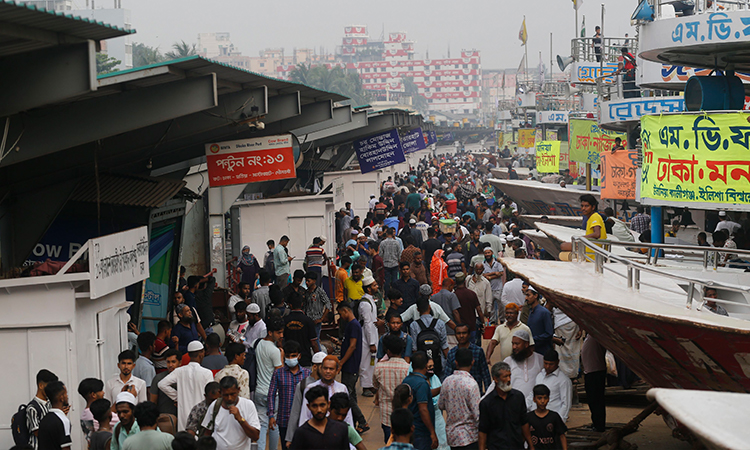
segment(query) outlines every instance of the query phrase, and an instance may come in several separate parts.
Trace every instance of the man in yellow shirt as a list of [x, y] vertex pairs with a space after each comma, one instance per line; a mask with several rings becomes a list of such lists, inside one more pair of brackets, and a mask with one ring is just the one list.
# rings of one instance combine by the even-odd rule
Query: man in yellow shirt
[[[607, 239], [607, 235], [602, 216], [597, 212], [598, 206], [598, 202], [594, 196], [590, 194], [584, 194], [579, 198], [581, 205], [581, 211], [586, 220], [586, 233], [583, 237], [590, 239]], [[561, 251], [572, 251], [572, 243], [563, 242], [561, 245]]]
[[363, 271], [361, 265], [353, 265], [351, 271], [351, 277], [344, 282], [344, 286], [347, 297], [350, 301], [357, 300], [361, 299], [364, 294], [362, 283], [363, 276], [362, 275]]

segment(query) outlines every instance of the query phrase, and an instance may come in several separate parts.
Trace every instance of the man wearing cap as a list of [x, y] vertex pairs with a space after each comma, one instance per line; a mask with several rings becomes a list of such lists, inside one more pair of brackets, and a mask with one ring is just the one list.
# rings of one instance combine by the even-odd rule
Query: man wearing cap
[[208, 383], [212, 382], [214, 378], [211, 370], [205, 368], [200, 365], [205, 353], [203, 345], [198, 341], [193, 341], [188, 344], [187, 349], [190, 360], [188, 364], [176, 369], [158, 383], [158, 388], [165, 393], [168, 397], [177, 402], [178, 410], [178, 431], [184, 431], [190, 412], [194, 406], [202, 401], [205, 387]]
[[304, 393], [308, 385], [315, 383], [319, 378], [319, 369], [325, 357], [327, 356], [325, 352], [316, 352], [312, 358], [312, 367], [309, 376], [298, 383], [295, 389], [286, 431], [285, 435], [280, 437], [286, 444], [281, 447], [286, 448], [287, 444], [291, 442], [295, 432], [298, 427]]
[[398, 242], [395, 238], [395, 233], [394, 229], [389, 227], [386, 233], [386, 239], [380, 244], [379, 253], [383, 259], [385, 275], [385, 289], [386, 293], [390, 289], [391, 283], [398, 279], [398, 266], [401, 254], [401, 250]]
[[719, 217], [719, 222], [716, 226], [715, 231], [726, 230], [729, 236], [733, 235], [736, 232], [741, 228], [740, 224], [729, 219], [727, 215], [726, 211], [719, 211], [718, 215]]
[[421, 248], [423, 240], [422, 232], [417, 228], [417, 221], [413, 215], [409, 222], [410, 233], [416, 247]]
[[[571, 405], [572, 397], [572, 382], [559, 368], [559, 358], [558, 353], [554, 350], [549, 350], [543, 357], [544, 370], [537, 375], [535, 385], [544, 384], [550, 389], [549, 402], [546, 409], [557, 412], [564, 421], [567, 421]], [[533, 406], [532, 410], [536, 409], [536, 404], [532, 401]]]
[[486, 358], [489, 364], [493, 353], [498, 345], [500, 346], [500, 359], [501, 361], [510, 356], [513, 350], [512, 341], [513, 334], [517, 330], [524, 330], [529, 334], [530, 338], [529, 345], [533, 346], [535, 343], [529, 327], [518, 320], [520, 308], [514, 303], [509, 303], [505, 308], [506, 322], [497, 326], [487, 349]]
[[511, 367], [511, 383], [513, 388], [521, 392], [526, 400], [527, 406], [529, 409], [533, 403], [533, 388], [536, 383], [536, 378], [538, 374], [544, 370], [543, 358], [541, 354], [536, 353], [530, 345], [531, 334], [525, 330], [517, 329], [513, 334], [512, 341], [513, 353], [503, 361]]
[[137, 402], [135, 397], [129, 392], [120, 392], [115, 399], [115, 410], [119, 419], [119, 423], [114, 428], [110, 446], [110, 450], [121, 450], [127, 438], [140, 432], [139, 426], [135, 419], [134, 412]]
[[364, 294], [359, 305], [359, 317], [362, 328], [361, 356], [359, 373], [364, 397], [371, 397], [376, 393], [373, 385], [374, 359], [377, 351], [378, 337], [378, 329], [384, 322], [377, 317], [377, 309], [373, 296], [378, 290], [379, 286], [373, 277], [366, 277], [363, 281]]
[[[455, 329], [456, 324], [444, 311], [440, 305], [432, 301], [429, 301], [430, 309], [430, 314], [434, 317], [439, 319], [452, 329]], [[401, 314], [402, 320], [405, 323], [409, 323], [420, 318], [421, 316], [418, 310], [417, 303], [407, 308], [405, 312]], [[432, 288], [428, 285], [424, 284], [420, 286], [419, 294], [419, 298], [430, 298], [432, 294]]]

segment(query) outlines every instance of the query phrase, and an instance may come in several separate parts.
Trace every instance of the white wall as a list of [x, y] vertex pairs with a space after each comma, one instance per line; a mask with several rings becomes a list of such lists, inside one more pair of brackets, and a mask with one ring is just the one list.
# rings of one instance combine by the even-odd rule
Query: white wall
[[[104, 380], [115, 373], [117, 354], [126, 347], [125, 310], [129, 304], [125, 300], [124, 289], [95, 300], [89, 299], [85, 292], [79, 292], [76, 299], [75, 285], [82, 291], [88, 291], [87, 274], [74, 274], [65, 276], [73, 282], [54, 282], [51, 276], [0, 281], [0, 339], [4, 352], [4, 361], [0, 368], [0, 385], [5, 387], [0, 405], [0, 448], [10, 448], [13, 444], [10, 429], [10, 420], [20, 404], [28, 402], [36, 392], [35, 375], [41, 368], [51, 370], [66, 384], [72, 408], [69, 417], [72, 423], [73, 449], [84, 449], [85, 444], [80, 425], [80, 414], [85, 406], [77, 391], [78, 383], [85, 377], [95, 377]], [[104, 365], [112, 367], [105, 372], [101, 371]], [[109, 315], [108, 320], [102, 320], [104, 315]]]
[[291, 239], [288, 247], [289, 255], [295, 257], [291, 265], [292, 271], [302, 268], [306, 250], [311, 244], [314, 237], [325, 236], [327, 240], [325, 249], [328, 255], [333, 255], [335, 251], [335, 225], [332, 220], [334, 213], [331, 194], [322, 196], [308, 196], [239, 202], [234, 206], [240, 208], [240, 232], [238, 238], [243, 246], [248, 245], [255, 257], [262, 258], [267, 250], [266, 241], [272, 239], [278, 244], [280, 237], [285, 234]]
[[[344, 184], [344, 190], [346, 201], [351, 202], [355, 213], [363, 219], [369, 210], [369, 205], [370, 195], [379, 196], [381, 183], [386, 180], [388, 175], [383, 176], [382, 171], [375, 171], [363, 174], [358, 170], [347, 171], [329, 172], [324, 173], [323, 183], [324, 187], [330, 183], [335, 179], [340, 177]], [[342, 204], [339, 208], [344, 206]]]

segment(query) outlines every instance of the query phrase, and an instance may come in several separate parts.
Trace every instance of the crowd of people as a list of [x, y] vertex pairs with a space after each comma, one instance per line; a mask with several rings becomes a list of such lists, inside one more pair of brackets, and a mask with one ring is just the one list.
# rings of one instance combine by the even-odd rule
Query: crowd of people
[[[292, 270], [288, 236], [267, 242], [268, 252], [259, 259], [245, 247], [236, 264], [241, 279], [227, 305], [231, 320], [224, 334], [207, 302], [216, 283], [212, 273], [182, 278], [165, 320], [159, 322], [156, 332], [136, 330], [136, 352], [129, 348], [118, 355], [118, 375], [106, 380], [81, 380], [78, 390], [84, 404], [81, 425], [90, 449], [152, 448], [249, 449], [252, 441], [260, 448], [322, 449], [354, 447], [365, 450], [362, 435], [371, 429], [359, 405], [369, 396], [378, 408], [385, 448], [445, 449], [567, 448], [564, 431], [573, 399], [572, 380], [579, 377], [581, 356], [586, 387], [601, 390], [588, 394], [594, 428], [603, 432], [605, 416], [603, 398], [604, 350], [531, 285], [507, 272], [500, 259], [545, 257], [521, 231], [517, 204], [493, 190], [479, 168], [484, 163], [464, 154], [422, 160], [414, 171], [384, 182], [378, 195], [372, 195], [365, 218], [357, 217], [349, 203], [337, 213], [335, 254], [327, 255], [325, 237], [315, 238], [307, 249], [302, 270]], [[37, 377], [38, 393], [25, 409], [28, 449], [63, 448], [70, 445], [71, 425], [65, 414], [69, 408], [66, 386], [45, 369]]]

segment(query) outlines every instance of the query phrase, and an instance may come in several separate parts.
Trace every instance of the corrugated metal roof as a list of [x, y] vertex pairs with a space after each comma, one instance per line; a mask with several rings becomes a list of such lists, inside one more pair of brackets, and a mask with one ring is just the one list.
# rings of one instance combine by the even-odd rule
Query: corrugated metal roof
[[189, 75], [198, 76], [216, 73], [218, 80], [228, 82], [223, 86], [219, 83], [220, 93], [228, 91], [266, 86], [269, 91], [269, 96], [291, 93], [299, 91], [304, 103], [330, 100], [336, 102], [349, 99], [341, 94], [321, 90], [298, 83], [277, 79], [199, 56], [192, 56], [121, 71], [98, 75], [100, 88], [121, 81], [137, 86], [148, 86], [184, 78]]
[[[179, 193], [187, 183], [181, 180], [128, 175], [108, 174], [100, 174], [99, 179], [100, 203], [107, 204], [133, 206], [152, 208], [160, 207], [167, 201]], [[85, 178], [73, 194], [70, 200], [97, 203], [97, 195], [96, 180], [93, 176]]]
[[0, 0], [0, 55], [7, 55], [20, 53], [82, 40], [103, 40], [127, 35], [135, 32], [135, 30], [126, 30], [118, 27], [84, 18], [38, 8], [32, 5], [19, 4], [11, 0]]

